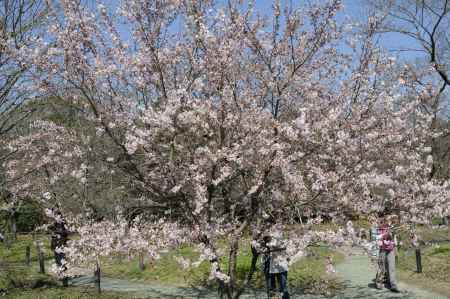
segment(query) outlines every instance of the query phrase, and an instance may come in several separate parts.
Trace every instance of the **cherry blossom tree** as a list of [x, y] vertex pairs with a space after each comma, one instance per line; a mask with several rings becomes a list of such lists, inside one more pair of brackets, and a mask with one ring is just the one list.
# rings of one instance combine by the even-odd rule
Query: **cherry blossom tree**
[[[374, 45], [373, 37], [382, 20], [370, 17], [364, 32], [335, 20], [342, 4], [336, 0], [306, 7], [284, 7], [274, 0], [272, 15], [258, 15], [251, 2], [230, 2], [224, 8], [209, 1], [139, 1], [125, 0], [115, 9], [100, 5], [94, 9], [72, 1], [49, 2], [49, 36], [39, 44], [20, 50], [23, 62], [33, 70], [34, 87], [65, 100], [80, 103], [86, 107], [85, 117], [96, 127], [96, 134], [111, 141], [110, 169], [122, 173], [153, 216], [190, 227], [204, 259], [211, 263], [211, 276], [218, 280], [228, 298], [238, 298], [252, 277], [258, 254], [254, 252], [252, 267], [245, 282], [239, 285], [236, 277], [239, 240], [250, 230], [255, 236], [263, 229], [265, 216], [269, 215], [283, 222], [297, 218], [322, 214], [338, 218], [349, 212], [361, 214], [388, 209], [397, 211], [408, 219], [417, 220], [448, 212], [448, 183], [429, 178], [433, 160], [426, 142], [434, 133], [430, 129], [431, 117], [420, 109], [421, 104], [439, 91], [428, 88], [407, 97], [410, 80], [398, 74], [396, 61]], [[13, 175], [19, 163], [29, 163], [42, 168], [42, 156], [55, 168], [54, 175], [65, 180], [73, 172], [83, 170], [85, 151], [67, 150], [84, 139], [47, 122], [48, 129], [35, 135], [18, 138], [10, 147], [25, 149], [22, 159], [9, 161], [9, 174]], [[95, 252], [109, 253], [105, 248], [115, 248], [110, 232], [94, 229]], [[313, 238], [313, 232], [304, 232], [293, 239], [298, 254]], [[50, 144], [35, 154], [28, 153], [30, 148], [17, 145], [34, 143], [36, 138]], [[340, 236], [330, 233], [316, 238], [340, 241]], [[228, 240], [227, 253], [217, 246], [220, 239]], [[219, 260], [228, 255], [228, 270], [221, 269]], [[351, 52], [338, 51], [340, 43], [347, 43]], [[108, 228], [106, 221], [92, 224]], [[74, 177], [82, 183], [84, 175]]]

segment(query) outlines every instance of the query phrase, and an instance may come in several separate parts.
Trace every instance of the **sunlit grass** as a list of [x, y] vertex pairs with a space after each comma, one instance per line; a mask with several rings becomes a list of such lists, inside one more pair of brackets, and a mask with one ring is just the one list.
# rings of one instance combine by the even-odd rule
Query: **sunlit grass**
[[[6, 298], [15, 299], [122, 299], [143, 298], [130, 294], [121, 294], [109, 292], [103, 292], [99, 295], [94, 289], [68, 288], [57, 287], [53, 288], [45, 288], [29, 290], [17, 290], [10, 292]], [[152, 298], [144, 297], [150, 299]]]
[[[210, 287], [215, 286], [215, 283], [208, 280], [210, 268], [208, 262], [203, 262], [197, 267], [190, 267], [184, 270], [175, 258], [180, 256], [194, 262], [198, 259], [199, 254], [193, 247], [185, 246], [178, 249], [162, 254], [161, 258], [155, 261], [151, 264], [147, 264], [145, 270], [139, 270], [138, 259], [133, 259], [129, 261], [125, 259], [120, 260], [116, 257], [111, 261], [103, 263], [103, 271], [105, 276], [145, 282], [157, 282], [161, 284], [184, 286], [197, 286]], [[292, 265], [289, 271], [289, 284], [292, 289], [300, 289], [305, 292], [311, 292], [315, 293], [332, 288], [337, 289], [339, 284], [337, 278], [326, 274], [325, 269], [326, 257], [331, 255], [336, 264], [343, 260], [343, 255], [327, 247], [321, 246], [308, 248], [308, 256], [304, 258]], [[248, 240], [244, 240], [240, 242], [240, 249], [237, 261], [237, 276], [239, 283], [242, 283], [250, 269], [252, 257], [250, 248], [250, 244]], [[261, 262], [258, 258], [257, 269], [252, 280], [252, 286], [256, 288], [265, 288], [265, 284], [261, 268]], [[225, 256], [221, 261], [221, 267], [226, 273], [229, 259]]]

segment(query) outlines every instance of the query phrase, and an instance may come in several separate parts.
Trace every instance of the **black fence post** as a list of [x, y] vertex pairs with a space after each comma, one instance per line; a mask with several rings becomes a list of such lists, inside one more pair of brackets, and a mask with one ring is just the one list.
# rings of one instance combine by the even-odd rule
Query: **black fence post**
[[419, 247], [415, 250], [416, 255], [416, 259], [417, 273], [422, 273], [422, 266], [421, 255], [421, 251]]
[[145, 254], [141, 253], [139, 255], [139, 268], [142, 272], [143, 271], [145, 270], [144, 255]]
[[101, 271], [99, 262], [97, 260], [96, 267], [96, 268], [94, 272], [95, 282], [96, 288], [98, 293], [101, 293]]
[[45, 267], [44, 254], [42, 246], [43, 245], [42, 241], [38, 240], [36, 244], [37, 244], [37, 249], [39, 264], [40, 273], [45, 274]]
[[26, 246], [25, 259], [26, 265], [29, 266], [31, 265], [31, 249], [29, 245]]

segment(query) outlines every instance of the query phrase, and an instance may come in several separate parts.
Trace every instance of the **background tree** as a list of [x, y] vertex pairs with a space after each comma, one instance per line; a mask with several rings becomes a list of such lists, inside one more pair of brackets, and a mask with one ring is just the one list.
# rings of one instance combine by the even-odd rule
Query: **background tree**
[[22, 121], [29, 117], [33, 110], [21, 109], [22, 104], [37, 93], [29, 89], [29, 78], [28, 67], [20, 62], [17, 55], [21, 49], [31, 45], [35, 39], [39, 36], [39, 30], [45, 15], [45, 7], [40, 0], [5, 0], [0, 3], [0, 202], [3, 212], [9, 215], [12, 238], [15, 238], [17, 227], [16, 223], [18, 207], [15, 195], [5, 189], [5, 178], [3, 166], [4, 159], [7, 154], [4, 148], [5, 142], [9, 139], [13, 129]]
[[410, 76], [416, 87], [416, 92], [430, 91], [432, 86], [435, 86], [436, 91], [429, 101], [423, 103], [423, 109], [434, 116], [433, 127], [439, 132], [443, 132], [443, 134], [431, 140], [435, 162], [431, 176], [444, 177], [448, 178], [449, 168], [446, 157], [450, 154], [448, 147], [442, 147], [449, 135], [446, 125], [449, 109], [450, 67], [450, 21], [450, 2], [446, 0], [438, 1], [381, 0], [372, 2], [375, 9], [386, 16], [380, 29], [384, 33], [394, 33], [406, 36], [410, 41], [410, 46], [401, 47], [393, 50], [412, 53], [418, 58], [414, 61], [406, 61], [408, 68], [403, 76]]

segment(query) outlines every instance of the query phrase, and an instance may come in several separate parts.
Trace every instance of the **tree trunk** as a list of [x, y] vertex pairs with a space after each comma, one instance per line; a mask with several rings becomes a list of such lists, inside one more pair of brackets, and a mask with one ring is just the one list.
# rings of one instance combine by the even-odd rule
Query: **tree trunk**
[[238, 236], [234, 236], [232, 241], [230, 245], [229, 262], [228, 274], [230, 278], [229, 284], [228, 286], [231, 294], [235, 294], [236, 282], [236, 278], [237, 258], [237, 254], [239, 246], [239, 241]]
[[252, 257], [251, 266], [248, 274], [242, 286], [236, 293], [234, 299], [238, 299], [242, 294], [244, 290], [248, 287], [254, 274], [256, 270], [256, 267], [257, 261], [259, 254], [253, 246], [251, 249], [252, 253]]

